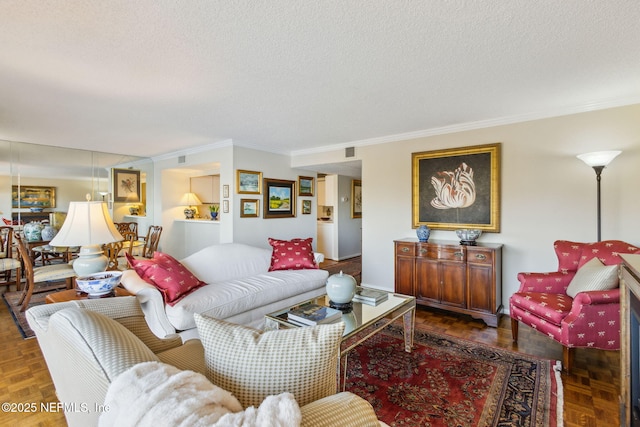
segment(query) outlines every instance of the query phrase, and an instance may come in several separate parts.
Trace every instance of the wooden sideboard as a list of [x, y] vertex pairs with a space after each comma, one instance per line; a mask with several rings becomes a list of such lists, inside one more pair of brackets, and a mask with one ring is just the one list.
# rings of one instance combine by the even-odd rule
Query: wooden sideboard
[[462, 313], [484, 321], [488, 326], [497, 327], [502, 308], [502, 286], [501, 282], [502, 244], [493, 244], [461, 245], [457, 242], [438, 241], [420, 242], [416, 239], [395, 239], [395, 292], [415, 296], [417, 304]]

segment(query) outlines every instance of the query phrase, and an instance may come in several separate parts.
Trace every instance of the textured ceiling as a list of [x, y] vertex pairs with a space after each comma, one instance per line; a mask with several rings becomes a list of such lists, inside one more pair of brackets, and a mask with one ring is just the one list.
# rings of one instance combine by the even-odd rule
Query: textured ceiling
[[253, 0], [79, 0], [75, 1], [1, 0], [0, 5], [0, 139], [138, 155], [155, 155], [230, 139], [236, 143], [285, 153], [472, 123], [542, 116], [640, 102], [640, 2], [636, 0], [534, 0], [446, 1], [350, 0], [303, 1]]

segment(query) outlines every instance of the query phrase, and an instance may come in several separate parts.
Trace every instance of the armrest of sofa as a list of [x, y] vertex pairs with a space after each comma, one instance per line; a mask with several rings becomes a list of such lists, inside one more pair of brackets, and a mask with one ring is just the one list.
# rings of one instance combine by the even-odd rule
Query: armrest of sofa
[[566, 293], [566, 290], [573, 277], [575, 276], [575, 272], [564, 272], [559, 271], [555, 272], [538, 273], [524, 272], [518, 273], [518, 279], [520, 282], [520, 287], [518, 292], [539, 292], [563, 294]]
[[365, 427], [370, 426], [375, 427], [379, 427], [381, 424], [377, 418], [373, 408], [369, 402], [354, 394], [349, 392], [341, 392], [315, 401], [301, 407], [302, 419], [301, 426], [315, 427], [352, 426]]
[[121, 278], [121, 283], [126, 289], [137, 297], [148, 324], [153, 333], [160, 338], [164, 338], [168, 336], [176, 333], [176, 330], [167, 318], [165, 310], [165, 304], [162, 295], [158, 289], [141, 278], [133, 269], [123, 271]]

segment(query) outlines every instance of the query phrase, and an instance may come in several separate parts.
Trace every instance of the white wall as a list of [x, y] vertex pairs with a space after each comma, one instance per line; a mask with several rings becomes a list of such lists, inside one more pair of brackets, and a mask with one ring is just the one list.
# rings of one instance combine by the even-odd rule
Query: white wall
[[[617, 108], [410, 140], [358, 147], [357, 154], [362, 163], [363, 226], [362, 271], [363, 282], [379, 288], [392, 290], [394, 285], [394, 239], [416, 236], [412, 227], [411, 172], [411, 153], [416, 152], [502, 142], [501, 215], [501, 232], [485, 233], [478, 241], [503, 243], [503, 305], [508, 308], [508, 298], [518, 288], [517, 273], [523, 271], [556, 271], [557, 261], [552, 247], [554, 240], [596, 241], [596, 185], [595, 172], [574, 156], [585, 152], [618, 149], [624, 151], [602, 173], [602, 238], [623, 240], [640, 245], [640, 198], [638, 192], [640, 181], [640, 105]], [[344, 157], [341, 148], [329, 153], [300, 155], [292, 160], [299, 167], [332, 160], [338, 161]], [[434, 230], [431, 239], [457, 241], [454, 231]]]

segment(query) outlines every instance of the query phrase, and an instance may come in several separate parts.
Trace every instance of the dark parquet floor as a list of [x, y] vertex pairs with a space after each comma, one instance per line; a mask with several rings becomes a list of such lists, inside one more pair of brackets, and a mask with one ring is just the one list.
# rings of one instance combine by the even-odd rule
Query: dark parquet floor
[[[619, 371], [619, 352], [578, 349], [576, 353], [575, 364], [572, 374], [562, 374], [564, 390], [564, 426], [569, 427], [585, 426], [592, 427], [609, 427], [618, 425], [618, 397], [620, 390]], [[40, 403], [56, 402], [54, 388], [36, 339], [23, 340], [7, 308], [2, 304], [0, 313], [0, 402], [35, 404], [39, 407]], [[487, 327], [482, 321], [433, 309], [417, 309], [416, 322], [422, 327], [459, 337], [474, 340], [503, 348], [552, 359], [561, 360], [562, 350], [558, 344], [521, 324], [519, 344], [514, 346], [511, 339], [510, 318], [503, 316], [497, 328]], [[0, 412], [0, 426], [65, 426], [64, 417], [61, 412], [47, 412], [39, 410], [31, 413]], [[327, 260], [321, 267], [327, 268], [336, 263]]]

